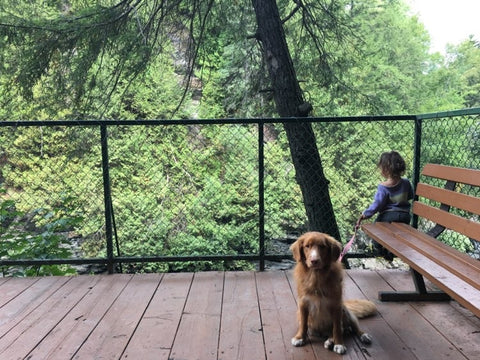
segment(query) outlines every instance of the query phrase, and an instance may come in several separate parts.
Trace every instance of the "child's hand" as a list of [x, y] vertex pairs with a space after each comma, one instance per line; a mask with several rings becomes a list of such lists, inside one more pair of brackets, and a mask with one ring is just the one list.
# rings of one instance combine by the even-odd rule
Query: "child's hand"
[[357, 221], [356, 226], [357, 227], [359, 227], [361, 223], [362, 220], [366, 218], [365, 215], [362, 214]]

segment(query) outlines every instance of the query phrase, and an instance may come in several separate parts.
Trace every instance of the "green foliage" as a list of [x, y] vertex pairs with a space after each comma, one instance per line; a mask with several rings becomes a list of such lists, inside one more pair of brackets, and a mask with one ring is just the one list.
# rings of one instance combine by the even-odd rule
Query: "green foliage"
[[438, 54], [433, 56], [432, 60], [429, 65], [426, 90], [427, 96], [424, 104], [421, 109], [426, 112], [433, 112], [458, 108], [467, 108], [480, 106], [479, 87], [480, 75], [479, 71], [480, 61], [480, 46], [478, 42], [471, 38], [466, 40], [457, 46], [449, 46], [447, 56], [444, 58]]
[[450, 72], [460, 77], [458, 82], [460, 84], [456, 90], [460, 93], [463, 101], [463, 106], [467, 108], [480, 106], [480, 43], [472, 38], [469, 38], [456, 47], [451, 48], [447, 56], [447, 66]]
[[[10, 31], [10, 27], [1, 27], [2, 34], [8, 38], [10, 44], [14, 45], [10, 49], [18, 55], [18, 51], [22, 51], [17, 68], [12, 68], [12, 74], [16, 77], [24, 95], [29, 98], [33, 97], [32, 89], [48, 71], [54, 77], [60, 76], [64, 79], [57, 79], [57, 84], [64, 85], [58, 88], [58, 93], [71, 94], [71, 100], [79, 99], [85, 94], [85, 90], [92, 78], [86, 75], [94, 64], [100, 62], [106, 48], [116, 48], [117, 56], [113, 58], [117, 67], [124, 68], [132, 73], [146, 65], [142, 57], [148, 57], [151, 49], [138, 39], [135, 24], [129, 24], [124, 21], [130, 11], [128, 2], [123, 2], [117, 6], [107, 7], [96, 4], [86, 7], [79, 7], [70, 11], [60, 11], [56, 4], [45, 4], [32, 14], [29, 7], [16, 3], [9, 3], [0, 14], [0, 18], [4, 24], [14, 22], [14, 26], [20, 27], [24, 31]], [[110, 19], [118, 19], [112, 23]], [[118, 41], [121, 37], [122, 45]], [[138, 56], [129, 56], [131, 53]], [[16, 16], [12, 17], [13, 12]]]
[[[274, 114], [268, 83], [259, 52], [252, 37], [256, 30], [255, 17], [251, 8], [240, 1], [218, 1], [211, 9], [203, 2], [190, 9], [191, 3], [180, 1], [166, 11], [147, 6], [141, 1], [130, 7], [130, 2], [114, 3], [110, 1], [95, 2], [73, 1], [66, 7], [54, 2], [33, 5], [20, 2], [4, 5], [0, 10], [0, 17], [7, 26], [0, 26], [2, 69], [0, 79], [6, 106], [0, 107], [0, 119], [20, 118], [51, 119], [59, 118], [92, 119], [104, 118], [125, 119], [165, 118], [170, 116], [212, 118], [230, 117], [270, 116]], [[415, 113], [476, 106], [478, 45], [472, 38], [459, 48], [453, 48], [447, 59], [428, 54], [429, 36], [417, 17], [411, 17], [404, 2], [398, 0], [336, 1], [303, 1], [304, 8], [294, 12], [295, 4], [289, 1], [277, 1], [282, 18], [288, 19], [284, 24], [298, 78], [317, 115], [386, 114], [408, 112]], [[184, 75], [193, 74], [194, 90], [202, 94], [199, 107], [189, 100], [190, 93], [185, 94], [185, 107], [178, 113], [177, 107], [183, 97]], [[190, 73], [192, 55], [197, 59], [195, 71]]]
[[[66, 259], [72, 256], [69, 243], [64, 233], [72, 230], [84, 220], [80, 216], [73, 217], [68, 205], [71, 199], [65, 198], [62, 206], [51, 211], [44, 209], [38, 209], [28, 215], [16, 210], [14, 201], [5, 198], [5, 191], [3, 191], [2, 200], [0, 204], [0, 223], [1, 227], [0, 242], [0, 258], [12, 260], [41, 259]], [[3, 276], [29, 276], [62, 275], [75, 274], [75, 270], [68, 265], [41, 265], [39, 266], [20, 266], [2, 267]], [[31, 217], [32, 229], [25, 228], [25, 216]]]
[[[302, 65], [298, 67], [301, 72], [299, 76], [306, 81], [303, 87], [310, 96], [318, 115], [386, 114], [418, 111], [418, 105], [422, 103], [424, 84], [423, 64], [428, 58], [428, 35], [417, 19], [407, 16], [404, 4], [399, 1], [373, 1], [369, 0], [346, 4], [347, 11], [341, 41], [330, 40], [325, 46], [326, 60], [317, 58], [310, 42], [309, 51], [305, 51], [302, 42], [296, 56]], [[316, 75], [325, 73], [323, 62], [330, 58], [335, 66], [327, 71], [327, 77]], [[310, 76], [315, 68], [314, 76]]]
[[295, 170], [290, 158], [290, 152], [285, 134], [279, 124], [270, 124], [265, 126], [265, 138], [267, 139], [264, 150], [265, 156], [265, 171], [264, 176], [265, 198], [265, 230], [267, 239], [274, 239], [284, 237], [286, 233], [298, 233], [306, 230], [307, 221], [300, 188], [297, 183], [295, 177]]

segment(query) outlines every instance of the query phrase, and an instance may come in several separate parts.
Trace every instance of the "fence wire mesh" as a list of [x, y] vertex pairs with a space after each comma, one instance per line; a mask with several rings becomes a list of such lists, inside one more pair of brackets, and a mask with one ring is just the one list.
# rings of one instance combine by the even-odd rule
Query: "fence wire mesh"
[[[110, 178], [113, 230], [121, 256], [183, 256], [255, 254], [288, 254], [288, 243], [309, 228], [302, 191], [298, 185], [289, 143], [282, 124], [270, 120], [263, 123], [202, 122], [154, 124], [145, 122], [132, 125], [108, 124], [108, 169]], [[0, 152], [1, 224], [0, 255], [2, 259], [45, 259], [68, 256], [87, 258], [106, 257], [106, 216], [100, 127], [80, 122], [74, 125], [38, 126], [12, 126], [4, 123], [0, 130]], [[311, 119], [335, 217], [326, 232], [340, 234], [340, 241], [346, 242], [352, 234], [356, 220], [373, 199], [377, 184], [382, 179], [375, 165], [383, 151], [398, 150], [407, 162], [406, 176], [413, 180], [415, 153], [415, 120], [340, 119]], [[473, 168], [480, 168], [480, 129], [479, 110], [476, 114], [422, 119], [420, 165], [430, 162]], [[253, 268], [250, 261], [223, 261], [179, 262], [129, 263], [129, 271], [168, 271]], [[369, 239], [360, 234], [350, 256], [375, 256]], [[459, 239], [446, 232], [443, 240], [466, 252], [478, 252], [468, 239]], [[314, 180], [320, 175], [311, 173]], [[479, 191], [465, 188], [465, 192]], [[422, 228], [430, 224], [419, 223]]]

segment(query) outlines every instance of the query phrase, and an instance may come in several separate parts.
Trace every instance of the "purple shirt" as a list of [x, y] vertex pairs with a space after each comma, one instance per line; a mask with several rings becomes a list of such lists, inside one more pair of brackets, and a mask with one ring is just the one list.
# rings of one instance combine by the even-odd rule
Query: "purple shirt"
[[378, 185], [376, 194], [375, 194], [373, 203], [362, 213], [368, 219], [376, 213], [382, 213], [388, 211], [398, 211], [409, 212], [411, 204], [409, 200], [413, 199], [413, 189], [409, 180], [405, 178], [402, 178], [399, 183], [394, 186], [390, 187], [380, 184]]

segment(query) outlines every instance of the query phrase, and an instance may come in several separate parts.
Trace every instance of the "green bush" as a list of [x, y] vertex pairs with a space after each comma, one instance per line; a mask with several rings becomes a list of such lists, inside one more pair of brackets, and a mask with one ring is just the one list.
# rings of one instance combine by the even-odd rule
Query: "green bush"
[[[59, 207], [52, 210], [38, 209], [28, 215], [16, 210], [14, 201], [3, 198], [0, 207], [1, 232], [0, 237], [0, 258], [12, 260], [49, 259], [66, 259], [72, 256], [70, 245], [64, 232], [71, 231], [82, 221], [82, 217], [72, 217], [67, 207], [69, 199], [67, 198], [64, 206]], [[37, 265], [33, 266], [4, 266], [2, 270], [3, 276], [38, 276], [75, 274], [75, 269], [67, 265]]]

